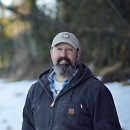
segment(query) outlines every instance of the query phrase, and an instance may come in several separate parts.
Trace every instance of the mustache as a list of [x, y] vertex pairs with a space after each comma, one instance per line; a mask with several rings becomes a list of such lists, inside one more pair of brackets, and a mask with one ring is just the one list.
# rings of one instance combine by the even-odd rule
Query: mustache
[[63, 60], [67, 62], [69, 62], [67, 63], [71, 65], [71, 62], [69, 58], [65, 57], [61, 57], [57, 60], [57, 64], [59, 64], [59, 62], [61, 62]]

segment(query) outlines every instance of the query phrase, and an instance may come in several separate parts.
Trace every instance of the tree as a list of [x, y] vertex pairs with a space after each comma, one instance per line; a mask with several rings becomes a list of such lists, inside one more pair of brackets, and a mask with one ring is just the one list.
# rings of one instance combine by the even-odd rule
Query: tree
[[[120, 65], [116, 69], [122, 72], [127, 69], [130, 63], [129, 59], [129, 52], [130, 48], [129, 43], [130, 40], [129, 35], [129, 25], [120, 12], [114, 2], [116, 2], [119, 4], [117, 1], [109, 1], [111, 0], [103, 1], [102, 0], [96, 1], [94, 0], [90, 1], [86, 0], [82, 1], [57, 0], [57, 9], [58, 9], [56, 17], [52, 19], [50, 15], [45, 15], [44, 10], [40, 9], [36, 6], [36, 0], [23, 0], [22, 7], [24, 7], [24, 11], [21, 11], [19, 7], [10, 7], [6, 8], [13, 11], [19, 20], [23, 21], [23, 23], [29, 22], [30, 28], [30, 33], [23, 33], [28, 35], [25, 36], [31, 35], [29, 39], [32, 39], [36, 47], [37, 57], [32, 60], [34, 65], [44, 64], [44, 62], [50, 64], [50, 58], [49, 51], [53, 37], [59, 32], [64, 31], [68, 31], [74, 33], [78, 38], [80, 42], [83, 53], [81, 60], [82, 61], [88, 64], [92, 64], [94, 67], [94, 69], [99, 69], [103, 67], [107, 67], [118, 64], [120, 61]], [[30, 44], [28, 45], [30, 46], [34, 44]], [[32, 42], [26, 42], [31, 43]]]

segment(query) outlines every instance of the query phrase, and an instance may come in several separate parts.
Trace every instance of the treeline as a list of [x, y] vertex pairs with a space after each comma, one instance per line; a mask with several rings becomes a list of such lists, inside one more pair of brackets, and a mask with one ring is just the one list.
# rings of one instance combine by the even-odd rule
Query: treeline
[[[130, 79], [130, 67], [129, 69], [130, 62], [129, 58], [130, 46], [130, 19], [129, 15], [130, 11], [130, 0], [105, 0], [107, 1], [99, 0], [98, 1], [92, 0], [93, 1], [86, 0], [82, 1], [66, 0], [58, 0], [54, 12], [54, 8], [48, 9], [45, 4], [39, 8], [36, 3], [36, 0], [24, 0], [18, 4], [13, 3], [11, 7], [6, 7], [1, 4], [1, 14], [0, 27], [1, 25], [0, 34], [0, 66], [1, 70], [4, 70], [4, 74], [6, 74], [6, 77], [13, 78], [10, 80], [17, 80], [31, 78], [37, 78], [41, 71], [51, 66], [51, 62], [50, 58], [49, 51], [53, 37], [58, 33], [62, 31], [68, 31], [74, 33], [78, 38], [80, 42], [82, 51], [82, 56], [80, 60], [82, 62], [84, 62], [91, 68], [95, 75], [103, 75], [103, 82], [120, 81], [125, 81]], [[3, 10], [8, 10], [12, 11], [11, 17], [5, 17], [2, 13]], [[46, 13], [47, 8], [49, 12], [47, 15]]]

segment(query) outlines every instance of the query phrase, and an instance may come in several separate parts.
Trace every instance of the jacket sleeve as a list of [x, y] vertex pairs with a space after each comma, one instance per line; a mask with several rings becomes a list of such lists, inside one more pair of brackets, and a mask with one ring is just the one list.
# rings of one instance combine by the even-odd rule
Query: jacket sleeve
[[121, 128], [117, 114], [116, 108], [114, 102], [113, 98], [110, 92], [106, 86], [99, 81], [97, 80], [93, 82], [93, 87], [95, 90], [93, 92], [93, 98], [91, 110], [92, 118], [93, 118], [94, 130], [102, 130], [100, 129], [107, 130], [121, 130]]
[[23, 110], [23, 119], [22, 126], [22, 130], [35, 130], [34, 121], [33, 114], [31, 108], [32, 97], [31, 99], [32, 95], [32, 87], [31, 87], [27, 95], [25, 103]]

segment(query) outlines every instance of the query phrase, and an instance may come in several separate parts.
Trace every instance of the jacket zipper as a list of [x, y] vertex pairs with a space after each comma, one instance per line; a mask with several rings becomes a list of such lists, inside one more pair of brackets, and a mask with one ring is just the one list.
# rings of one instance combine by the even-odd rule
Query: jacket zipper
[[53, 107], [55, 103], [55, 101], [52, 97], [48, 92], [46, 89], [46, 88], [43, 87], [44, 89], [52, 100], [52, 103], [50, 107]]
[[53, 105], [54, 107], [55, 101], [52, 97], [48, 92], [45, 87], [43, 87], [44, 89], [52, 100], [52, 103], [50, 107], [52, 107], [51, 113], [51, 117], [50, 130], [52, 129], [53, 117], [54, 109]]
[[52, 100], [52, 104], [50, 106], [52, 109], [51, 114], [52, 112], [51, 117], [50, 130], [52, 129], [53, 120], [54, 108], [55, 103], [57, 98], [58, 98], [66, 92], [71, 89], [74, 85], [73, 86], [62, 93], [56, 97], [55, 101], [50, 94], [48, 92], [45, 87], [43, 87], [44, 89], [50, 97]]
[[50, 107], [53, 107], [55, 103], [55, 101], [54, 99]]
[[49, 94], [45, 87], [43, 87], [44, 89], [52, 100], [53, 100], [52, 96]]
[[[53, 122], [54, 111], [54, 107], [53, 106], [51, 112], [51, 116], [50, 129], [49, 130], [53, 129], [52, 128]], [[53, 100], [53, 102], [54, 102], [54, 101]]]

